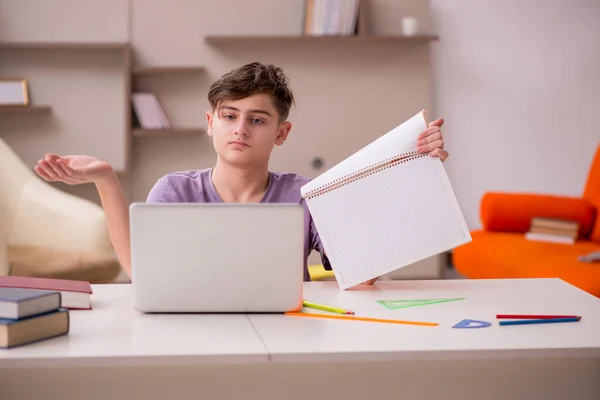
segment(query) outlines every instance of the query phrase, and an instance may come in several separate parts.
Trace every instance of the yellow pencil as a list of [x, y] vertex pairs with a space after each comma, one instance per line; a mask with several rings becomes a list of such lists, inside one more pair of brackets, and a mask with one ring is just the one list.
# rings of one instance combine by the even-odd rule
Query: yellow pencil
[[336, 319], [349, 320], [371, 322], [393, 323], [398, 324], [404, 324], [426, 326], [438, 326], [439, 323], [428, 322], [412, 321], [399, 320], [381, 319], [376, 318], [356, 317], [337, 315], [316, 314], [312, 313], [290, 312], [286, 312], [285, 315], [291, 316], [310, 317], [317, 318]]
[[354, 311], [342, 309], [342, 308], [333, 307], [319, 304], [307, 301], [303, 301], [303, 306], [309, 308], [317, 309], [325, 311], [327, 311], [340, 314], [349, 314], [353, 315]]

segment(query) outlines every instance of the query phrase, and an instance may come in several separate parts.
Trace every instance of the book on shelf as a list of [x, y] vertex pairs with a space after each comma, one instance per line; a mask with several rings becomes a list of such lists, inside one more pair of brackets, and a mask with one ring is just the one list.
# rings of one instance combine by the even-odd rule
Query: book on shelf
[[417, 151], [418, 136], [427, 128], [425, 112], [421, 112], [377, 139], [301, 187], [301, 194], [305, 199], [340, 287], [345, 289], [449, 250], [471, 241], [471, 236], [443, 164], [439, 157], [433, 157]]
[[529, 230], [525, 233], [526, 240], [568, 244], [573, 244], [577, 240], [579, 229], [579, 222], [563, 219], [540, 217], [534, 217], [531, 221]]
[[350, 36], [355, 34], [357, 28], [359, 4], [360, 0], [305, 0], [304, 17], [304, 24], [303, 31], [306, 36], [329, 36], [333, 35], [344, 36]]
[[171, 124], [155, 94], [148, 92], [137, 92], [132, 93], [131, 98], [134, 115], [132, 119], [134, 127], [139, 123], [139, 127], [143, 129], [154, 130], [162, 130], [171, 129]]
[[82, 281], [47, 278], [29, 277], [13, 276], [0, 276], [0, 288], [10, 288], [31, 289], [55, 291], [60, 292], [61, 296], [61, 307], [67, 309], [75, 309], [88, 310], [92, 308], [91, 303], [91, 299], [92, 289], [90, 283], [86, 281]]

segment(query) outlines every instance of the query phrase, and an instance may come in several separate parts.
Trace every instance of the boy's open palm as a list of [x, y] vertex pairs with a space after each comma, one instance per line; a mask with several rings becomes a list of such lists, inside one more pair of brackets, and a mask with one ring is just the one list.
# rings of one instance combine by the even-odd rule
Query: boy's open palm
[[37, 174], [46, 181], [53, 182], [61, 182], [72, 185], [87, 183], [95, 183], [111, 175], [112, 173], [112, 167], [107, 163], [94, 157], [83, 155], [77, 155], [59, 156], [55, 154], [46, 154], [45, 158], [38, 161], [38, 165], [34, 169]]

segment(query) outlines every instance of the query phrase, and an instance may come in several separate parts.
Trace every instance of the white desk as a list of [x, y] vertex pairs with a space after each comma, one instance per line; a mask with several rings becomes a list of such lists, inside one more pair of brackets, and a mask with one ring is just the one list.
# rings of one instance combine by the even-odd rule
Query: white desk
[[[277, 315], [143, 315], [130, 308], [130, 285], [94, 285], [93, 311], [71, 311], [71, 333], [67, 336], [0, 352], [0, 399], [27, 398], [137, 399], [192, 398], [299, 399], [314, 398], [375, 399], [461, 399], [479, 397], [487, 399], [600, 399], [600, 300], [556, 279], [508, 280], [386, 281], [358, 290], [340, 291], [334, 282], [306, 283], [304, 297], [308, 300], [352, 309], [360, 316], [439, 322], [441, 326], [433, 327], [305, 318]], [[583, 319], [576, 323], [517, 326], [498, 326], [495, 315], [500, 313], [558, 313], [583, 315]], [[389, 311], [374, 301], [382, 299], [410, 299], [464, 297], [464, 300]], [[452, 329], [462, 318], [490, 321], [493, 326], [477, 329]]]
[[267, 363], [268, 354], [248, 319], [245, 315], [209, 315], [161, 314], [155, 315], [139, 313], [131, 307], [130, 284], [93, 285], [92, 310], [70, 310], [71, 327], [69, 335], [7, 350], [0, 350], [0, 367], [55, 367], [144, 366], [195, 364]]

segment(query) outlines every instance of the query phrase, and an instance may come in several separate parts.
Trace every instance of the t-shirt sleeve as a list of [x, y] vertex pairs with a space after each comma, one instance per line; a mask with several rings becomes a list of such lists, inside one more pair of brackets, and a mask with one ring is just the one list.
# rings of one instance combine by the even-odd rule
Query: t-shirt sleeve
[[147, 197], [146, 203], [175, 203], [179, 201], [177, 194], [172, 184], [171, 184], [166, 176], [159, 179], [150, 191]]
[[311, 248], [319, 252], [320, 253], [322, 262], [325, 270], [331, 271], [332, 269], [330, 262], [325, 253], [323, 245], [315, 225], [312, 217], [310, 217], [310, 228]]

